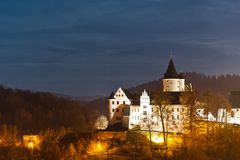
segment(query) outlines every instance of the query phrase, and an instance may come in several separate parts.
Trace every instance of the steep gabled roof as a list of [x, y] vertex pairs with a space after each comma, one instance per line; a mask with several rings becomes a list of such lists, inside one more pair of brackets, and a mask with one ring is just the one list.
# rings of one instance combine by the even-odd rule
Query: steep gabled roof
[[123, 91], [126, 95], [131, 101], [133, 105], [139, 105], [140, 103], [140, 95], [139, 95], [136, 93], [132, 94], [129, 90], [125, 89], [122, 89]]
[[166, 73], [164, 75], [164, 79], [173, 78], [179, 78], [179, 75], [178, 75], [174, 64], [172, 59], [171, 57]]
[[129, 99], [133, 99], [134, 97], [135, 96], [126, 89], [122, 89], [125, 94]]

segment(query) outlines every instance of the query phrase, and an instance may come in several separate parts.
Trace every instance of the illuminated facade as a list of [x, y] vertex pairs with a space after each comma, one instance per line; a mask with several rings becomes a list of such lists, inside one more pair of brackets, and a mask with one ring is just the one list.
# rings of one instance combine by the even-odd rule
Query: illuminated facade
[[223, 106], [224, 108], [222, 108], [220, 107], [217, 112], [217, 114], [215, 117], [211, 112], [205, 113], [204, 114], [204, 109], [197, 109], [197, 112], [198, 116], [205, 120], [218, 122], [225, 123], [235, 124], [240, 125], [240, 91], [232, 91], [229, 98], [229, 101], [231, 105], [231, 108], [227, 109], [226, 108], [228, 106]]
[[39, 149], [40, 147], [41, 139], [39, 135], [24, 135], [23, 138], [23, 145], [28, 148], [31, 149]]
[[[142, 91], [141, 95], [132, 94], [127, 90], [120, 88], [114, 93], [112, 93], [108, 100], [109, 117], [109, 125], [112, 126], [116, 124], [121, 124], [124, 128], [131, 129], [137, 128], [141, 130], [147, 130], [151, 127], [151, 130], [160, 131], [162, 130], [162, 122], [159, 115], [159, 106], [154, 103], [154, 100], [150, 93], [149, 94], [146, 90]], [[185, 90], [185, 79], [180, 76], [182, 75], [177, 74], [172, 58], [169, 63], [168, 67], [163, 79], [163, 92], [173, 97], [173, 100], [167, 104], [166, 109], [167, 113], [164, 113], [164, 117], [168, 117], [164, 119], [164, 123], [166, 131], [171, 132], [183, 132], [184, 128], [184, 123], [188, 116], [187, 117], [188, 110], [186, 106], [180, 103], [180, 96]]]

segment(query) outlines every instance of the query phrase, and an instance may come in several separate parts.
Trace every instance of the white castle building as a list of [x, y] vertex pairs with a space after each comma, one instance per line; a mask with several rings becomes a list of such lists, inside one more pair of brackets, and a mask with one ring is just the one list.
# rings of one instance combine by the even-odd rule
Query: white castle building
[[227, 123], [231, 124], [240, 125], [240, 91], [233, 91], [230, 93], [229, 100], [230, 104], [230, 108], [226, 109], [228, 107], [226, 106], [222, 106], [226, 108], [222, 108], [220, 107], [217, 111], [217, 112], [215, 116], [210, 112], [206, 113], [204, 112], [204, 108], [200, 108], [196, 109], [196, 112], [197, 116], [203, 120], [211, 121], [214, 122]]
[[[112, 93], [108, 100], [109, 116], [109, 127], [116, 125], [121, 126], [127, 129], [132, 129], [137, 128], [141, 130], [148, 130], [151, 126], [151, 130], [162, 131], [162, 125], [161, 120], [159, 114], [159, 106], [154, 103], [154, 100], [151, 94], [144, 90], [141, 95], [132, 94], [127, 90], [120, 88], [114, 93]], [[183, 132], [184, 128], [184, 124], [188, 116], [185, 114], [189, 112], [186, 106], [180, 103], [180, 96], [185, 90], [185, 79], [180, 76], [177, 72], [174, 65], [172, 58], [169, 63], [168, 67], [163, 79], [162, 78], [163, 84], [163, 93], [166, 93], [174, 97], [171, 101], [166, 107], [167, 114], [165, 113], [164, 125], [167, 132]]]
[[[127, 90], [119, 88], [116, 92], [111, 94], [108, 100], [109, 118], [108, 116], [109, 123], [109, 127], [115, 126], [120, 127], [131, 130], [131, 129], [148, 130], [150, 129], [154, 131], [162, 131], [162, 123], [161, 119], [159, 115], [159, 110], [160, 106], [155, 103], [154, 96], [145, 90], [142, 91], [141, 95], [136, 94], [132, 94]], [[173, 98], [170, 103], [165, 106], [167, 112], [164, 113], [164, 118], [163, 122], [166, 132], [175, 132], [184, 133], [184, 125], [188, 123], [189, 117], [189, 112], [188, 105], [181, 104], [180, 99], [181, 94], [186, 93], [185, 80], [181, 75], [177, 74], [174, 64], [171, 58], [167, 70], [162, 80], [163, 84], [163, 93], [169, 94]], [[197, 108], [195, 111], [196, 116], [198, 116], [199, 120], [219, 122], [222, 123], [228, 123], [240, 125], [240, 91], [232, 91], [230, 97], [231, 109], [226, 109], [222, 108], [218, 109], [216, 116], [210, 112], [205, 113], [203, 108]], [[190, 83], [190, 90], [192, 90], [192, 87]]]
[[240, 92], [238, 91], [232, 91], [229, 98], [229, 101], [231, 105], [231, 108], [227, 109], [223, 108], [218, 109], [217, 120], [219, 122], [227, 123], [236, 124], [240, 125]]

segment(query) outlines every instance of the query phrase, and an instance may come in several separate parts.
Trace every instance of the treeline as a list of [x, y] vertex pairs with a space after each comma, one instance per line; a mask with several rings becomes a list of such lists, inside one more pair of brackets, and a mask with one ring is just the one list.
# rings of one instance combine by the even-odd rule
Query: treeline
[[50, 93], [37, 92], [25, 91], [17, 89], [12, 89], [0, 86], [0, 123], [10, 125], [16, 126], [19, 132], [23, 134], [26, 133], [37, 133], [42, 130], [49, 128], [56, 129], [61, 127], [70, 128], [77, 131], [81, 132], [85, 132], [91, 130], [96, 118], [99, 114], [97, 110], [88, 108], [81, 106], [79, 102], [73, 101], [66, 99], [57, 97]]
[[229, 75], [231, 74], [223, 75], [215, 75], [209, 76], [211, 75], [206, 75], [194, 72], [189, 72], [191, 73], [183, 73], [183, 75], [185, 78], [187, 83], [192, 83], [193, 87], [197, 90], [203, 92], [201, 91], [206, 91], [208, 90], [225, 96], [229, 96], [229, 93], [232, 91], [239, 91], [240, 89], [240, 75], [234, 75], [236, 74]]
[[[233, 91], [240, 90], [240, 75], [234, 75], [236, 74], [230, 75], [231, 74], [223, 75], [207, 75], [199, 73], [193, 72], [184, 72], [186, 73], [182, 73], [182, 75], [186, 80], [187, 84], [191, 83], [194, 89], [200, 92], [209, 91], [211, 91], [222, 95], [226, 97], [228, 96], [231, 91]], [[158, 79], [160, 80], [155, 80], [130, 88], [131, 91], [136, 92], [141, 92], [144, 90], [142, 89], [147, 89], [149, 91], [157, 91], [162, 90], [163, 86], [162, 85], [162, 79]]]

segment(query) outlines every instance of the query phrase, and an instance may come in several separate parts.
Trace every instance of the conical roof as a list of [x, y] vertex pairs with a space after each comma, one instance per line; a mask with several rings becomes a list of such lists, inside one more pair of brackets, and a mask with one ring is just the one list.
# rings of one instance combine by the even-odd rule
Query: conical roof
[[164, 75], [164, 79], [173, 78], [179, 78], [179, 76], [178, 75], [174, 64], [172, 59], [171, 57], [166, 73]]
[[108, 98], [109, 99], [114, 99], [114, 93], [112, 92]]

